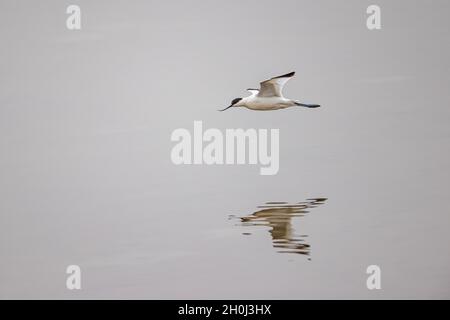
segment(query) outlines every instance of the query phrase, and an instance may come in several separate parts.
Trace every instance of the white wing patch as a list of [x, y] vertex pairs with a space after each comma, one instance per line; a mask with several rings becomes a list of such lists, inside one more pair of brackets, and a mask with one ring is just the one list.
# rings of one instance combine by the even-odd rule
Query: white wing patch
[[255, 96], [259, 93], [259, 89], [245, 89], [251, 93], [251, 96]]
[[284, 86], [289, 80], [291, 78], [295, 75], [295, 71], [287, 74], [269, 79], [260, 83], [260, 90], [258, 94], [256, 94], [260, 97], [282, 97], [282, 90]]

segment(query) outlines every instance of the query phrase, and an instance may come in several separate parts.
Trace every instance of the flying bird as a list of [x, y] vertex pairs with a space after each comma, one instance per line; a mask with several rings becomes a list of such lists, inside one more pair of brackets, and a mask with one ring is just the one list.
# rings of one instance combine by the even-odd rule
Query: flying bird
[[232, 107], [245, 107], [252, 110], [258, 110], [262, 111], [283, 109], [294, 106], [298, 106], [310, 108], [316, 108], [321, 106], [317, 104], [306, 104], [290, 99], [283, 97], [282, 91], [284, 86], [295, 74], [295, 72], [290, 72], [290, 73], [268, 79], [260, 83], [260, 89], [247, 89], [251, 94], [250, 96], [243, 98], [236, 98], [232, 100], [231, 105], [226, 108], [218, 111], [224, 111]]

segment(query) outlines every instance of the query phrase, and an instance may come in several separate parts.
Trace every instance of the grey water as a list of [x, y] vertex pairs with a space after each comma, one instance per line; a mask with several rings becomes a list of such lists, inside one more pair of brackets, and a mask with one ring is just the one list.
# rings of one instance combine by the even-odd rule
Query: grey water
[[[208, 299], [357, 299], [450, 298], [450, 204], [450, 105], [449, 86], [450, 26], [448, 1], [376, 1], [381, 9], [382, 29], [371, 31], [366, 28], [366, 8], [373, 2], [359, 1], [163, 1], [78, 1], [82, 16], [82, 29], [70, 31], [66, 27], [68, 1], [4, 1], [0, 1], [0, 298], [75, 299]], [[204, 128], [280, 129], [279, 173], [271, 176], [261, 176], [257, 165], [174, 165], [171, 160], [171, 134], [177, 127], [191, 130], [195, 120], [203, 121]], [[288, 98], [320, 104], [320, 109], [292, 108], [271, 112], [259, 112], [241, 109], [216, 112], [263, 80], [292, 71], [296, 72], [283, 91]], [[82, 290], [66, 289], [66, 267], [73, 264], [81, 267]], [[367, 266], [376, 264], [381, 270], [381, 290], [367, 290]]]

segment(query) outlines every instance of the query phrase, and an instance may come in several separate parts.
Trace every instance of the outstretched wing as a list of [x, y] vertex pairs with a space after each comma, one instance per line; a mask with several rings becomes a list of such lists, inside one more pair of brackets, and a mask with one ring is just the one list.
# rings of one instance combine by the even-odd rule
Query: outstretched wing
[[245, 90], [249, 91], [251, 94], [251, 96], [254, 96], [258, 94], [259, 93], [259, 89], [254, 89], [250, 88]]
[[260, 90], [258, 94], [259, 97], [282, 97], [282, 90], [287, 81], [295, 75], [295, 72], [290, 72], [290, 73], [275, 77], [260, 83]]

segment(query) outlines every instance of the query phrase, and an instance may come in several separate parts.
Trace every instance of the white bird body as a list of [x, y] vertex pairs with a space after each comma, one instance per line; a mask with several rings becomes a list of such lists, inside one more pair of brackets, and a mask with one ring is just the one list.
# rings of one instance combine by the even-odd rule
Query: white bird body
[[282, 109], [296, 105], [292, 100], [281, 97], [275, 97], [277, 96], [269, 97], [259, 97], [256, 95], [252, 95], [244, 98], [235, 105], [237, 107], [245, 107], [252, 110], [261, 110], [261, 111]]
[[220, 111], [224, 111], [232, 107], [245, 107], [252, 110], [262, 111], [283, 109], [294, 106], [301, 106], [311, 108], [315, 108], [321, 106], [316, 104], [303, 104], [295, 100], [285, 98], [282, 93], [282, 89], [289, 79], [294, 76], [295, 72], [292, 72], [287, 74], [269, 79], [260, 83], [260, 89], [247, 89], [251, 94], [250, 96], [243, 98], [234, 98], [230, 106]]

